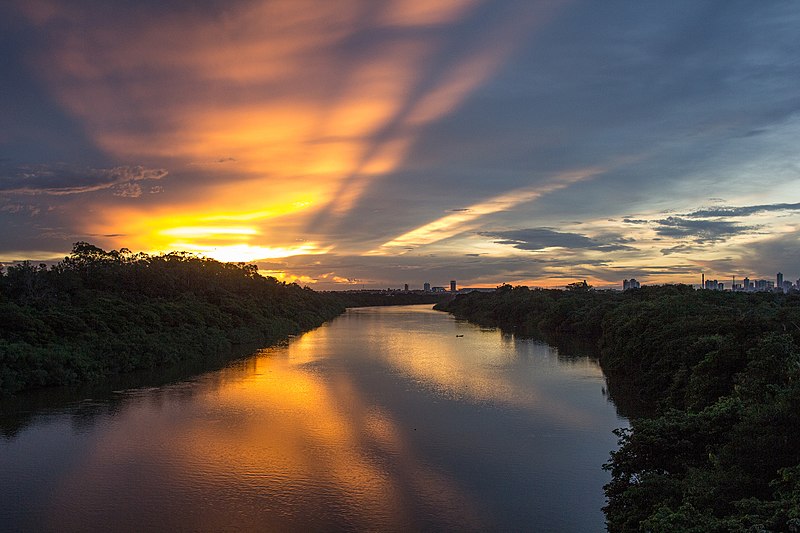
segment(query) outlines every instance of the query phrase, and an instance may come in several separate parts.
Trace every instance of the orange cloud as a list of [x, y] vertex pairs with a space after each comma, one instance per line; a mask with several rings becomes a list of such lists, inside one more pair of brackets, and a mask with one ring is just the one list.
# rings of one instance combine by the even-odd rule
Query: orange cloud
[[[233, 215], [237, 212], [264, 213], [261, 225], [277, 216], [315, 217], [320, 232], [354, 206], [377, 178], [399, 168], [423, 128], [454, 110], [503, 63], [517, 41], [545, 18], [518, 17], [500, 22], [481, 39], [463, 48], [449, 64], [438, 65], [445, 42], [429, 29], [457, 25], [478, 4], [477, 0], [391, 1], [376, 7], [372, 2], [296, 0], [225, 5], [223, 10], [167, 12], [156, 19], [138, 10], [127, 10], [113, 20], [80, 4], [36, 2], [23, 9], [31, 21], [53, 31], [51, 45], [38, 59], [51, 90], [70, 113], [79, 118], [97, 145], [120, 161], [146, 161], [170, 169], [170, 181], [163, 186], [186, 192], [169, 196], [171, 217], [178, 216], [183, 226], [196, 227], [207, 217], [209, 209]], [[96, 205], [99, 221], [91, 224], [98, 234], [131, 233], [127, 230], [140, 224], [154, 229], [152, 208], [141, 194], [130, 194], [125, 208]], [[374, 38], [377, 29], [417, 27], [429, 33], [392, 33]], [[373, 35], [368, 46], [359, 48], [354, 43]], [[249, 242], [253, 252], [271, 241]], [[179, 227], [164, 219], [164, 231]], [[152, 231], [136, 235], [140, 239], [154, 238]], [[297, 190], [310, 198], [298, 202]], [[196, 241], [194, 249], [209, 246]]]

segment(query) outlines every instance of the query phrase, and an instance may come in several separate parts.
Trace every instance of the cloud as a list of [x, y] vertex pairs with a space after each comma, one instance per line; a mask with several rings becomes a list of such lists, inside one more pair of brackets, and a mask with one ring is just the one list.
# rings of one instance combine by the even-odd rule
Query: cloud
[[463, 210], [445, 216], [407, 232], [382, 245], [369, 253], [373, 255], [385, 254], [402, 247], [430, 244], [449, 238], [474, 228], [479, 218], [504, 211], [510, 210], [520, 205], [534, 201], [547, 194], [569, 187], [574, 184], [591, 178], [604, 171], [599, 168], [588, 168], [572, 172], [565, 172], [554, 176], [548, 181], [534, 187], [523, 188], [486, 199]]
[[684, 218], [671, 216], [664, 219], [653, 221], [657, 224], [656, 231], [659, 236], [674, 238], [691, 238], [696, 242], [700, 243], [708, 241], [720, 241], [732, 236], [752, 232], [758, 228], [754, 226], [742, 226], [730, 221], [720, 220], [691, 220]]
[[684, 244], [680, 244], [669, 248], [665, 248], [660, 250], [663, 255], [681, 254], [688, 253], [695, 253], [701, 251], [702, 247], [691, 245]]
[[689, 213], [683, 216], [694, 218], [727, 217], [744, 217], [760, 213], [782, 211], [800, 211], [800, 203], [780, 203], [778, 204], [771, 204], [748, 206], [723, 206], [715, 208], [703, 209]]
[[114, 186], [114, 196], [134, 198], [138, 198], [142, 195], [142, 191], [141, 187], [138, 183], [132, 182], [127, 182]]
[[41, 212], [41, 208], [37, 206], [32, 205], [20, 204], [8, 204], [6, 205], [0, 206], [0, 212], [8, 213], [13, 214], [26, 214], [30, 216], [36, 216]]
[[800, 276], [800, 230], [742, 245], [741, 257], [733, 265], [729, 265], [728, 271], [739, 272], [740, 277], [748, 273], [752, 278], [761, 277], [772, 280], [777, 272], [783, 272], [786, 279], [794, 280]]
[[547, 228], [532, 228], [528, 229], [501, 231], [490, 232], [492, 231], [479, 232], [479, 235], [495, 239], [494, 243], [509, 245], [522, 250], [536, 251], [553, 247], [607, 251], [630, 250], [634, 248], [621, 244], [598, 241], [577, 233], [560, 232]]
[[141, 188], [137, 182], [148, 180], [160, 180], [169, 173], [163, 169], [149, 169], [142, 166], [121, 166], [107, 169], [79, 168], [63, 165], [39, 165], [32, 167], [19, 167], [8, 170], [0, 170], [0, 193], [34, 195], [53, 195], [57, 196], [79, 194], [114, 188], [114, 194], [118, 196], [135, 197], [141, 195]]

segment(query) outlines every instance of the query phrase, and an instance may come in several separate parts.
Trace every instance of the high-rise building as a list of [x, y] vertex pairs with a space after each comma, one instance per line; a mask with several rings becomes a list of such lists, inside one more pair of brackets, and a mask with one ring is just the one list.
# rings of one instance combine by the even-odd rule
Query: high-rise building
[[431, 292], [431, 285], [429, 282], [425, 282], [423, 286], [424, 291], [427, 292]]
[[404, 291], [407, 292], [409, 291], [409, 286], [408, 284], [404, 284]]
[[776, 287], [782, 288], [783, 286], [784, 277], [782, 273], [780, 272], [779, 271], [776, 275]]
[[633, 289], [637, 289], [640, 288], [640, 284], [635, 278], [631, 278], [630, 280], [627, 279], [623, 280], [623, 290]]
[[450, 290], [451, 292], [455, 292], [457, 291], [456, 280], [451, 280], [450, 283]]

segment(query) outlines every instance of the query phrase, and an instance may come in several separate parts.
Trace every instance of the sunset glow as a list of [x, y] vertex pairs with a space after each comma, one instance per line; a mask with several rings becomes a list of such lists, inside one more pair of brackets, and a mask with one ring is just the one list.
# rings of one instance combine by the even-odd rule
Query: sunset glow
[[[795, 30], [796, 8], [776, 5], [757, 10], [729, 9], [721, 21], [690, 2], [678, 9], [629, 5], [605, 8], [586, 2], [488, 2], [484, 0], [284, 1], [225, 2], [194, 8], [168, 1], [158, 8], [39, 0], [7, 3], [1, 10], [7, 65], [0, 68], [8, 90], [0, 133], [0, 212], [2, 261], [63, 258], [75, 241], [155, 253], [180, 250], [228, 261], [254, 262], [285, 279], [327, 288], [348, 287], [355, 278], [365, 287], [443, 285], [456, 278], [461, 286], [495, 286], [502, 283], [560, 286], [584, 278], [599, 286], [615, 286], [630, 276], [649, 283], [698, 282], [701, 271], [717, 277], [766, 276], [799, 264], [800, 214], [797, 143], [800, 115], [793, 104], [798, 80], [792, 65], [800, 49]], [[692, 30], [699, 19], [708, 21], [700, 37]]]

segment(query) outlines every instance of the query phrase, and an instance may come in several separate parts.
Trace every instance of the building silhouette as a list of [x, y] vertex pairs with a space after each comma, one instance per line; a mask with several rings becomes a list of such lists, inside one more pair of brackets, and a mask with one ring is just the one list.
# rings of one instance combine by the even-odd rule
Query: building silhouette
[[429, 282], [425, 282], [423, 286], [423, 290], [426, 292], [431, 292], [431, 285]]
[[456, 280], [451, 280], [450, 283], [450, 290], [451, 292], [455, 292], [457, 291]]
[[640, 288], [640, 284], [635, 278], [631, 278], [630, 280], [627, 279], [623, 280], [623, 290], [634, 289]]

